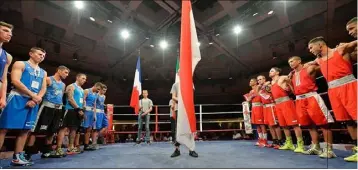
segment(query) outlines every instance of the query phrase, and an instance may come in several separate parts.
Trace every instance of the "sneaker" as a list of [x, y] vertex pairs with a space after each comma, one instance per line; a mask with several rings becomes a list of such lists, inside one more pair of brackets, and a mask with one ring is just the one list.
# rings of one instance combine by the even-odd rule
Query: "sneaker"
[[75, 147], [75, 152], [79, 154], [83, 153], [85, 151], [81, 149], [80, 146], [76, 146], [78, 147]]
[[357, 162], [358, 160], [358, 153], [354, 153], [354, 154], [348, 157], [344, 158], [345, 161], [350, 162]]
[[319, 157], [324, 158], [333, 158], [337, 157], [333, 151], [332, 148], [324, 148], [323, 151], [323, 153], [319, 155]]
[[87, 151], [94, 151], [95, 150], [94, 145], [88, 145], [84, 147], [84, 150]]
[[78, 154], [81, 152], [78, 152], [76, 148], [68, 148], [66, 154], [69, 155]]
[[281, 146], [278, 144], [276, 144], [272, 147], [275, 149], [279, 149]]
[[31, 162], [26, 159], [25, 156], [24, 152], [20, 152], [22, 153], [15, 154], [13, 155], [13, 159], [11, 163], [11, 165], [16, 166], [28, 166], [33, 165], [33, 164], [32, 160]]
[[100, 149], [98, 144], [94, 144], [93, 146], [94, 150], [96, 150]]
[[291, 143], [293, 142], [291, 141], [286, 140], [285, 144], [278, 149], [281, 150], [293, 150], [291, 151], [295, 150], [295, 146]]
[[175, 149], [175, 150], [171, 156], [172, 158], [175, 157], [180, 156], [180, 151], [177, 149]]
[[51, 154], [51, 152], [46, 152], [48, 153], [42, 153], [41, 158], [49, 158]]
[[269, 148], [273, 148], [274, 146], [274, 144], [267, 144], [266, 147]]
[[301, 153], [308, 155], [321, 155], [322, 153], [322, 151], [319, 145], [320, 144], [311, 144], [310, 149], [307, 150]]
[[358, 147], [356, 146], [352, 148], [353, 153], [354, 154], [348, 157], [344, 158], [345, 161], [350, 162], [357, 162], [358, 160], [358, 152], [357, 154]]
[[29, 161], [32, 162], [32, 158], [31, 158], [33, 154], [24, 152], [24, 158]]
[[352, 149], [353, 153], [357, 153], [358, 149], [357, 145], [356, 147], [355, 145]]
[[268, 144], [266, 139], [262, 139], [260, 145], [259, 143], [259, 147], [268, 147]]
[[54, 151], [52, 151], [49, 157], [52, 158], [60, 158], [68, 156], [63, 152], [62, 148], [58, 148]]
[[261, 142], [261, 139], [257, 139], [259, 140], [255, 143], [255, 146], [259, 146]]
[[294, 148], [294, 152], [297, 153], [303, 153], [304, 151], [304, 142], [302, 139], [301, 141], [297, 141], [297, 146], [295, 150]]
[[189, 151], [189, 155], [196, 158], [197, 156], [198, 158], [198, 154], [194, 151]]

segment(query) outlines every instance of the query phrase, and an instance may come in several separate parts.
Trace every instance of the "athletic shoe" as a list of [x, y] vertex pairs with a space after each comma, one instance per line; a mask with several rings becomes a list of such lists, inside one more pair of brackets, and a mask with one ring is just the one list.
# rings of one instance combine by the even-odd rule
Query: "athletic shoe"
[[303, 154], [310, 155], [321, 155], [322, 153], [322, 151], [319, 144], [311, 144], [310, 149], [307, 150], [303, 152]]
[[[43, 153], [41, 154], [41, 158], [49, 158], [51, 154], [51, 152], [46, 152], [48, 153]], [[53, 152], [53, 151], [52, 150], [52, 152]]]
[[285, 144], [278, 149], [281, 150], [295, 150], [295, 146], [293, 145], [292, 140], [286, 140]]
[[255, 146], [259, 146], [262, 140], [260, 139], [262, 138], [258, 139], [258, 140], [255, 144]]
[[79, 154], [83, 153], [85, 151], [81, 149], [80, 146], [76, 146], [78, 147], [75, 147], [75, 151]]
[[344, 158], [345, 161], [350, 162], [358, 162], [358, 155], [357, 150], [358, 150], [357, 146], [356, 146], [352, 148], [354, 154], [348, 157]]
[[65, 154], [69, 155], [78, 154], [80, 153], [75, 147], [73, 148], [69, 148], [67, 149], [67, 153]]
[[304, 151], [304, 141], [303, 140], [299, 140], [298, 142], [297, 140], [297, 146], [295, 150], [293, 151], [296, 153], [303, 153]]
[[97, 144], [95, 144], [94, 147], [95, 151], [96, 150], [100, 149], [99, 145]]
[[319, 157], [324, 158], [333, 158], [337, 157], [333, 151], [332, 148], [328, 147], [329, 148], [324, 148], [323, 151], [323, 153], [319, 155]]
[[49, 157], [52, 158], [60, 158], [68, 156], [63, 152], [62, 148], [58, 148], [54, 151], [52, 151]]
[[11, 165], [16, 166], [26, 166], [33, 165], [33, 164], [32, 160], [31, 162], [26, 159], [25, 156], [24, 152], [21, 152], [17, 154], [13, 154], [13, 159], [11, 163]]
[[88, 145], [84, 147], [84, 150], [87, 151], [92, 151], [96, 150], [94, 146], [95, 145]]
[[259, 147], [268, 147], [268, 144], [266, 139], [262, 139], [260, 145], [259, 143]]
[[276, 144], [272, 147], [275, 149], [279, 149], [281, 146], [278, 144]]

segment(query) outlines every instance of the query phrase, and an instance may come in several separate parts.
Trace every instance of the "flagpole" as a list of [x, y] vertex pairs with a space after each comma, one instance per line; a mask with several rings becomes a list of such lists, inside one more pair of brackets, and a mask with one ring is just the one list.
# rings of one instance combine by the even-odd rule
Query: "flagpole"
[[[138, 59], [140, 62], [140, 46], [138, 49]], [[140, 103], [140, 96], [139, 95], [138, 100], [139, 98], [138, 103]], [[139, 79], [141, 80], [141, 76]], [[140, 75], [142, 75], [141, 72]], [[142, 89], [141, 88], [141, 90], [142, 90]], [[140, 93], [141, 95], [141, 92]]]

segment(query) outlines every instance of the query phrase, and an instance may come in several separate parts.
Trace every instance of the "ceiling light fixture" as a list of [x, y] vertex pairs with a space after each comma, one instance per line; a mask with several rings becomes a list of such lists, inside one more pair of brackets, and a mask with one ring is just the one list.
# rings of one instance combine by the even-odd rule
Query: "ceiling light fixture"
[[83, 1], [74, 1], [74, 6], [78, 9], [83, 9], [84, 5]]
[[129, 36], [130, 35], [127, 29], [125, 29], [121, 31], [121, 36], [125, 41]]
[[240, 26], [235, 26], [233, 30], [235, 34], [237, 34], [241, 33], [242, 29]]
[[164, 40], [162, 40], [159, 45], [162, 49], [166, 49], [168, 47], [168, 43]]

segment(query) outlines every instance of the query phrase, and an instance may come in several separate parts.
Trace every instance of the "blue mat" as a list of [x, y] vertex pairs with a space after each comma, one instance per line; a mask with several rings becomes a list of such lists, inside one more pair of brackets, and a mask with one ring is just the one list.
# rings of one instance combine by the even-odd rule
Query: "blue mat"
[[[64, 158], [53, 158], [41, 159], [39, 154], [33, 157], [36, 164], [29, 167], [19, 167], [22, 168], [261, 168], [327, 168], [333, 168], [356, 169], [358, 164], [346, 162], [342, 159], [352, 153], [345, 151], [335, 151], [338, 157], [334, 159], [322, 159], [315, 155], [307, 155], [297, 154], [291, 151], [282, 151], [269, 148], [259, 148], [255, 146], [253, 142], [243, 141], [211, 141], [209, 142], [197, 142], [196, 150], [200, 158], [193, 158], [188, 155], [188, 151], [185, 147], [181, 147], [181, 156], [176, 158], [169, 158], [173, 151], [173, 146], [169, 143], [154, 143], [150, 145], [144, 144], [133, 146], [133, 143], [117, 144], [102, 146], [101, 150], [85, 152], [81, 154], [68, 156]], [[1, 160], [1, 166], [4, 168], [14, 168], [8, 165], [12, 160]]]

